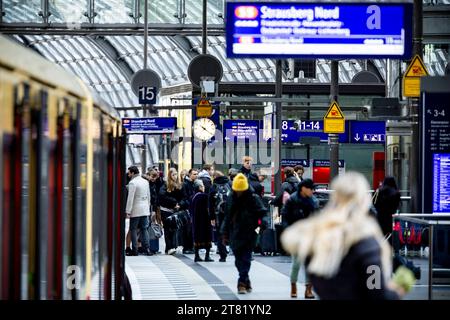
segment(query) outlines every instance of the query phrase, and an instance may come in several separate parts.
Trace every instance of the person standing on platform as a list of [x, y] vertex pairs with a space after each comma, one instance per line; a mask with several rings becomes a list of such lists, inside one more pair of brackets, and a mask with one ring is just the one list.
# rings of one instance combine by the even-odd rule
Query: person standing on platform
[[[205, 192], [205, 188], [202, 179], [196, 179], [194, 185], [195, 195], [192, 197], [189, 210], [192, 218], [192, 225], [195, 254], [194, 262], [198, 262], [202, 261], [209, 262], [215, 261], [210, 257], [210, 253], [212, 238], [212, 224], [214, 221], [214, 217], [209, 213], [208, 196]], [[206, 249], [205, 260], [201, 259], [199, 252], [200, 249]]]
[[304, 175], [304, 171], [305, 171], [303, 166], [301, 165], [297, 165], [294, 167], [294, 171], [296, 176], [299, 180], [299, 181], [303, 181], [304, 180], [303, 175]]
[[249, 277], [249, 271], [251, 266], [252, 252], [256, 244], [257, 235], [255, 230], [258, 225], [258, 220], [268, 214], [268, 211], [263, 204], [261, 197], [250, 191], [248, 179], [240, 172], [234, 179], [232, 185], [232, 193], [227, 200], [225, 218], [221, 228], [224, 244], [228, 241], [235, 257], [235, 265], [239, 273], [237, 288], [239, 294], [251, 293], [252, 289], [251, 283]]
[[381, 230], [376, 220], [369, 212], [371, 205], [371, 198], [369, 194], [369, 185], [366, 179], [362, 174], [355, 172], [347, 172], [334, 179], [331, 184], [332, 193], [329, 201], [321, 212], [307, 219], [298, 222], [286, 229], [280, 238], [286, 251], [298, 257], [302, 263], [306, 264], [308, 274], [316, 292], [321, 299], [328, 300], [342, 299], [347, 300], [363, 300], [398, 299], [412, 285], [410, 279], [415, 277], [407, 270], [402, 270], [403, 276], [394, 277], [395, 281], [390, 281], [392, 269], [392, 251], [389, 243], [385, 241]]
[[180, 241], [177, 236], [176, 226], [172, 225], [169, 217], [181, 209], [187, 209], [188, 205], [185, 200], [185, 197], [180, 183], [178, 174], [176, 168], [170, 168], [166, 183], [161, 187], [158, 198], [159, 202], [162, 219], [163, 220], [165, 244], [166, 245], [165, 252], [167, 254], [172, 254], [176, 253], [176, 249]]
[[249, 184], [251, 187], [250, 189], [256, 194], [261, 197], [263, 196], [263, 188], [259, 180], [258, 175], [253, 172], [252, 171], [253, 160], [252, 158], [248, 156], [244, 156], [242, 159], [242, 166], [240, 170], [241, 174], [242, 172], [248, 180]]
[[137, 232], [139, 228], [141, 238], [141, 242], [144, 249], [144, 254], [148, 255], [152, 255], [149, 248], [149, 242], [147, 230], [149, 226], [150, 205], [151, 201], [150, 190], [148, 182], [139, 175], [139, 169], [135, 166], [128, 167], [128, 176], [130, 179], [128, 186], [128, 193], [125, 212], [127, 217], [130, 218], [130, 228], [132, 247], [132, 255], [137, 256], [138, 254], [138, 245]]
[[212, 185], [212, 178], [214, 174], [214, 166], [210, 164], [206, 164], [203, 166], [203, 170], [199, 173], [198, 178], [202, 180], [205, 187], [205, 193], [208, 194], [210, 193], [210, 189]]
[[[298, 185], [297, 191], [292, 194], [283, 206], [281, 214], [283, 223], [287, 227], [292, 225], [297, 221], [308, 218], [319, 206], [318, 201], [313, 194], [315, 186], [311, 179], [306, 179], [301, 182]], [[291, 282], [291, 298], [297, 298], [297, 284], [300, 265], [297, 255], [292, 255], [292, 261], [290, 278]], [[312, 286], [309, 281], [307, 273], [305, 269], [305, 275], [306, 289], [304, 295], [306, 299], [315, 299], [314, 295], [312, 291]]]
[[217, 245], [217, 249], [220, 256], [219, 262], [226, 262], [226, 258], [228, 253], [226, 248], [221, 240], [220, 227], [225, 217], [225, 211], [227, 200], [231, 193], [231, 187], [229, 183], [229, 179], [225, 176], [219, 171], [215, 171], [214, 177], [214, 181], [213, 185], [210, 190], [209, 199], [210, 213], [215, 216], [215, 220]]
[[[192, 199], [195, 194], [195, 181], [198, 180], [198, 173], [197, 169], [191, 169], [188, 171], [188, 175], [182, 183], [183, 185], [182, 190], [183, 188], [183, 193], [185, 198], [185, 202], [189, 205]], [[192, 216], [191, 214], [188, 220], [187, 218], [187, 223], [183, 226], [181, 234], [182, 234], [183, 246], [183, 254], [194, 254], [194, 246], [192, 232]]]

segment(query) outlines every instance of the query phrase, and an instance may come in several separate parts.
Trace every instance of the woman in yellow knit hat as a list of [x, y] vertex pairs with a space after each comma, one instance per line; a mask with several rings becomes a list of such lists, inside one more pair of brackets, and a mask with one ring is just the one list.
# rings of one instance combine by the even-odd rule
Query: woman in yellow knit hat
[[241, 172], [233, 179], [232, 188], [232, 194], [228, 197], [225, 212], [225, 218], [221, 228], [224, 243], [229, 240], [231, 248], [235, 257], [235, 265], [239, 273], [238, 286], [238, 293], [243, 294], [251, 292], [252, 288], [248, 274], [251, 266], [251, 255], [256, 243], [256, 234], [255, 230], [258, 225], [258, 220], [267, 214], [267, 210], [262, 202], [261, 198], [249, 190], [249, 184], [247, 178]]

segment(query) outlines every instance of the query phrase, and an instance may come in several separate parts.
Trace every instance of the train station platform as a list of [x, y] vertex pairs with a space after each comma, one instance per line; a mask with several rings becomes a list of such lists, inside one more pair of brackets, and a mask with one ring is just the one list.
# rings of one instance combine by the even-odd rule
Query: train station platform
[[[246, 294], [237, 294], [237, 271], [234, 265], [234, 256], [229, 256], [226, 262], [218, 262], [218, 257], [213, 255], [214, 262], [194, 262], [194, 255], [185, 255], [181, 254], [171, 255], [158, 254], [153, 256], [126, 257], [126, 271], [132, 288], [133, 298], [138, 300], [157, 299], [163, 300], [167, 299], [206, 300], [290, 300], [290, 281], [289, 277], [290, 267], [290, 257], [282, 256], [269, 257], [255, 256], [251, 266], [250, 275], [253, 291]], [[305, 289], [303, 275], [299, 275], [300, 281], [298, 285], [299, 299], [303, 299], [303, 293]]]
[[[132, 288], [133, 300], [292, 300], [305, 300], [303, 294], [305, 289], [304, 276], [301, 269], [299, 276], [298, 291], [298, 298], [290, 298], [290, 275], [291, 260], [290, 256], [262, 256], [255, 253], [250, 270], [250, 277], [253, 289], [252, 293], [242, 294], [237, 294], [237, 271], [234, 265], [234, 256], [230, 255], [224, 263], [218, 261], [218, 255], [212, 253], [213, 262], [194, 262], [194, 255], [178, 253], [174, 255], [160, 254], [149, 256], [126, 257], [126, 272]], [[412, 258], [414, 265], [421, 267], [421, 278], [414, 286], [413, 290], [405, 296], [403, 300], [426, 300], [428, 291], [427, 275], [428, 269], [426, 258]], [[450, 284], [434, 284], [433, 289], [433, 300], [445, 300], [450, 299]]]

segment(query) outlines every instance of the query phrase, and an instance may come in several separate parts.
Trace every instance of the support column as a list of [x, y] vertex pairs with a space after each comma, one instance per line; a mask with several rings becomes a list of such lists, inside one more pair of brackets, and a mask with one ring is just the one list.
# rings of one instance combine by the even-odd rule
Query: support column
[[[330, 183], [339, 173], [339, 166], [338, 162], [339, 158], [339, 138], [338, 134], [329, 134], [329, 142], [328, 140], [330, 151]], [[338, 60], [331, 60], [331, 70], [330, 93], [330, 102], [334, 101], [338, 102], [338, 91], [339, 69], [339, 64]]]
[[[276, 170], [274, 178], [274, 193], [277, 194], [280, 192], [282, 183], [281, 178], [281, 149], [282, 145], [281, 141], [282, 125], [282, 102], [275, 102], [276, 110], [276, 120], [275, 118], [277, 134], [276, 138], [278, 142], [274, 159], [274, 169]], [[276, 98], [282, 98], [282, 62], [278, 59], [276, 62], [276, 72], [275, 95]]]

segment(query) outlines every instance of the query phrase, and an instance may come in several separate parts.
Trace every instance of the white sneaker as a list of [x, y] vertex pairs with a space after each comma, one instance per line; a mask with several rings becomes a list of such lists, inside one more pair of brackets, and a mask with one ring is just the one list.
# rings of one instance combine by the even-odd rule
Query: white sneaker
[[175, 249], [169, 249], [167, 254], [170, 255], [172, 255], [176, 253], [178, 251]]

